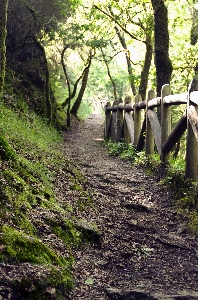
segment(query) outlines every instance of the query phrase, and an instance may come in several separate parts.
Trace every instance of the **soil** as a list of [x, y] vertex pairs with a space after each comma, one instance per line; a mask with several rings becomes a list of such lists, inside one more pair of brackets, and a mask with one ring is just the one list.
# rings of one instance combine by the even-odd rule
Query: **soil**
[[[65, 141], [64, 145], [65, 157], [81, 166], [81, 170], [94, 192], [93, 197], [93, 205], [82, 211], [75, 212], [79, 218], [97, 225], [101, 233], [101, 239], [96, 244], [88, 244], [74, 252], [75, 260], [73, 271], [76, 286], [70, 295], [70, 299], [102, 300], [111, 299], [198, 299], [198, 237], [188, 231], [185, 218], [176, 212], [173, 199], [166, 189], [159, 184], [152, 176], [146, 175], [145, 171], [139, 167], [133, 166], [130, 162], [108, 155], [106, 148], [100, 144], [103, 137], [103, 117], [98, 114], [93, 114], [83, 123], [77, 123], [71, 131], [65, 133]], [[63, 188], [58, 187], [58, 193], [64, 198], [68, 196]]]

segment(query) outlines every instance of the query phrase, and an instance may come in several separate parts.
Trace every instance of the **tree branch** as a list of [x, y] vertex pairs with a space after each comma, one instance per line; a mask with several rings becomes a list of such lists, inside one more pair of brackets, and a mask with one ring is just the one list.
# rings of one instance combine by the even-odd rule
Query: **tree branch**
[[146, 43], [146, 41], [139, 39], [134, 35], [127, 30], [116, 18], [107, 12], [96, 5], [92, 6], [104, 14], [116, 23], [124, 32], [128, 34], [131, 38], [141, 42]]

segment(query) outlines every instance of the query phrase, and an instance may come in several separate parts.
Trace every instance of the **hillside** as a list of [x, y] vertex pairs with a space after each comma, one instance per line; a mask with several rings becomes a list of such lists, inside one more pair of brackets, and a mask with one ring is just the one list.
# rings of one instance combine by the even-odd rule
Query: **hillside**
[[84, 198], [91, 199], [89, 187], [77, 167], [66, 159], [63, 154], [63, 137], [57, 130], [49, 126], [39, 117], [27, 110], [23, 112], [13, 109], [1, 104], [1, 130], [0, 141], [1, 171], [0, 180], [1, 206], [0, 229], [0, 258], [1, 264], [0, 279], [1, 285], [0, 294], [3, 299], [65, 299], [67, 292], [74, 284], [70, 272], [73, 262], [72, 247], [78, 247], [85, 240], [82, 228], [70, 218], [70, 208], [67, 199], [63, 203], [59, 198], [56, 188], [57, 178], [65, 173], [64, 179], [65, 191], [76, 190], [76, 199], [80, 193]]

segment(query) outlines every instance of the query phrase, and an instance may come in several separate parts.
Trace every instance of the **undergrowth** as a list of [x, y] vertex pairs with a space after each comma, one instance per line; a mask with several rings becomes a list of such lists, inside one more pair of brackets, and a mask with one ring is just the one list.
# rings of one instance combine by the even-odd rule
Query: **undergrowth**
[[137, 152], [132, 144], [128, 145], [124, 143], [114, 143], [107, 141], [102, 144], [108, 148], [109, 154], [113, 156], [118, 156], [123, 159], [127, 159], [133, 163], [133, 165], [137, 165], [143, 167], [148, 174], [154, 176], [159, 182], [162, 186], [166, 186], [169, 190], [171, 194], [174, 199], [174, 203], [178, 212], [188, 217], [188, 226], [190, 230], [197, 234], [198, 234], [198, 181], [194, 180], [185, 179], [185, 160], [180, 158], [175, 159], [171, 159], [168, 167], [163, 171], [163, 176], [161, 171], [162, 167], [159, 155], [155, 154], [150, 156], [145, 156], [145, 151]]
[[124, 159], [134, 160], [137, 155], [137, 154], [133, 145], [131, 144], [128, 145], [128, 144], [121, 142], [117, 143], [113, 143], [108, 141], [109, 142], [103, 142], [103, 146], [107, 147], [109, 155], [114, 156], [119, 156]]

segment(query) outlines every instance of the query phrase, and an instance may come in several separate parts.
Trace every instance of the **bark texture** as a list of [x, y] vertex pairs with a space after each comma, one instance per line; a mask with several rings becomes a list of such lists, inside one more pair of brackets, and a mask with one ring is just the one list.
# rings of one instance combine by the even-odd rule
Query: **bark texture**
[[84, 71], [82, 79], [82, 84], [79, 92], [75, 102], [72, 108], [70, 113], [73, 115], [77, 115], [78, 110], [82, 101], [83, 96], [87, 85], [88, 77], [91, 64], [92, 58], [92, 51], [90, 51], [87, 65], [85, 69], [84, 70]]
[[118, 100], [117, 93], [116, 84], [111, 74], [110, 67], [109, 69], [108, 61], [106, 60], [104, 52], [102, 46], [100, 49], [102, 54], [103, 60], [106, 66], [108, 75], [110, 80], [112, 84], [114, 97], [114, 101], [117, 101]]
[[142, 98], [142, 100], [145, 100], [146, 96], [147, 87], [148, 83], [149, 74], [152, 58], [153, 52], [153, 48], [151, 40], [151, 37], [150, 40], [147, 44], [146, 42], [146, 50], [144, 64], [141, 73], [139, 89], [138, 94], [140, 94]]
[[164, 0], [151, 0], [154, 12], [154, 29], [155, 51], [155, 60], [156, 70], [157, 92], [157, 96], [161, 96], [161, 89], [164, 84], [169, 84], [170, 82], [172, 71], [172, 65], [171, 61], [169, 57], [169, 43], [168, 20], [168, 13], [166, 5]]
[[193, 8], [192, 21], [191, 34], [190, 39], [191, 37], [191, 45], [196, 45], [196, 44], [198, 40], [198, 10], [195, 5], [197, 1], [198, 0], [194, 0], [193, 3]]
[[115, 29], [118, 37], [122, 46], [125, 51], [126, 60], [127, 64], [128, 73], [129, 77], [129, 80], [132, 92], [134, 96], [137, 94], [136, 89], [134, 82], [134, 81], [133, 77], [134, 79], [133, 71], [131, 63], [130, 54], [129, 49], [128, 51], [125, 39], [124, 34], [123, 35], [117, 26], [115, 26]]

